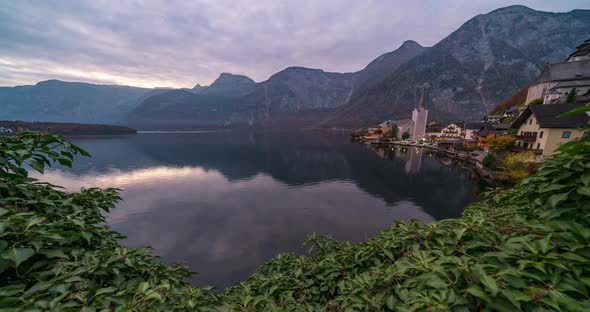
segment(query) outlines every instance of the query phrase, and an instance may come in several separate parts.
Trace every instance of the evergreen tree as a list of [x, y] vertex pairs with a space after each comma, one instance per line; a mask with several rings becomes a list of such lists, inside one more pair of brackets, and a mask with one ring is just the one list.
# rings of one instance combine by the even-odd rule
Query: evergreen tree
[[565, 102], [567, 103], [571, 103], [575, 102], [575, 100], [577, 96], [577, 90], [576, 88], [572, 88], [570, 92], [567, 95]]

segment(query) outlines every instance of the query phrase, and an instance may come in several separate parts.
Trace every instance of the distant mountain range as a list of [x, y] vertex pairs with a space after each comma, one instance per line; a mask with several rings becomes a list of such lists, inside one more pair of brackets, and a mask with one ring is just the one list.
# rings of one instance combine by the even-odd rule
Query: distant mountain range
[[64, 82], [54, 80], [41, 82], [33, 86], [5, 87], [0, 89], [0, 119], [110, 123], [124, 124], [142, 129], [247, 126], [302, 128], [353, 127], [371, 124], [387, 119], [408, 117], [417, 100], [419, 86], [427, 86], [426, 105], [434, 119], [445, 120], [454, 119], [475, 120], [516, 91], [533, 81], [547, 63], [562, 61], [575, 49], [576, 45], [590, 37], [590, 10], [575, 10], [565, 13], [539, 12], [523, 6], [511, 6], [474, 17], [434, 46], [427, 48], [413, 41], [406, 41], [397, 50], [381, 55], [360, 71], [353, 73], [332, 73], [317, 69], [290, 67], [271, 76], [268, 80], [258, 83], [247, 77], [225, 73], [209, 86], [196, 85], [193, 89], [149, 89]]

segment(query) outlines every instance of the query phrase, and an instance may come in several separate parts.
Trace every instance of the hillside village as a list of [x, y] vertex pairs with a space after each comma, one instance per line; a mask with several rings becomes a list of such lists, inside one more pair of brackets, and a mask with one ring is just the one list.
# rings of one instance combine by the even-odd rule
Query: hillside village
[[[538, 162], [554, 153], [560, 145], [590, 134], [589, 130], [581, 131], [581, 127], [588, 122], [588, 115], [561, 116], [571, 110], [590, 103], [590, 38], [578, 46], [574, 52], [563, 62], [547, 65], [536, 80], [526, 89], [526, 99], [522, 102], [485, 116], [479, 121], [464, 121], [442, 122], [428, 119], [428, 110], [424, 105], [428, 85], [420, 85], [421, 96], [412, 113], [412, 119], [387, 120], [374, 127], [357, 130], [352, 136], [356, 140], [375, 145], [389, 144], [422, 146], [439, 150], [464, 157], [472, 157], [480, 167], [506, 167], [506, 159], [519, 158], [520, 164]], [[496, 166], [492, 164], [495, 157]]]

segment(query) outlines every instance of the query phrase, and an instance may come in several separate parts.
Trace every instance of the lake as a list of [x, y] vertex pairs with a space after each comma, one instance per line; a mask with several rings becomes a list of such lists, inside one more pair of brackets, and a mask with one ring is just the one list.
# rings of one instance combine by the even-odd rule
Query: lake
[[128, 237], [121, 243], [130, 247], [153, 247], [155, 253], [168, 263], [184, 263], [197, 273], [190, 282], [199, 286], [210, 285], [223, 288], [246, 278], [265, 262], [281, 252], [305, 253], [302, 243], [311, 233], [330, 235], [339, 240], [364, 241], [398, 220], [416, 219], [423, 223], [460, 216], [463, 208], [476, 198], [477, 186], [467, 172], [448, 162], [439, 160], [428, 151], [414, 148], [376, 149], [350, 142], [348, 136], [307, 133], [270, 133], [219, 132], [215, 133], [150, 133], [120, 136], [76, 137], [71, 140], [91, 153], [91, 158], [79, 157], [72, 168], [58, 168], [47, 171], [41, 179], [74, 190], [91, 186], [121, 188], [124, 200], [108, 216], [108, 224]]

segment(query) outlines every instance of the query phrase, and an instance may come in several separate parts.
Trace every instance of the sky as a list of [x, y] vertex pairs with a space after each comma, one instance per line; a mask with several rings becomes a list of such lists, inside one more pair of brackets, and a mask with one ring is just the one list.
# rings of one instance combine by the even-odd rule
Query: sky
[[529, 1], [481, 0], [268, 0], [149, 0], [0, 0], [0, 86], [9, 86], [31, 84], [48, 79], [146, 87], [191, 87], [197, 84], [208, 85], [223, 72], [246, 75], [257, 81], [264, 81], [273, 74], [290, 66], [302, 66], [336, 72], [351, 72], [359, 70], [379, 55], [396, 49], [406, 40], [414, 40], [425, 46], [434, 45], [472, 17], [507, 5], [522, 4], [541, 11], [565, 12], [575, 9], [590, 9], [590, 0], [533, 0]]

